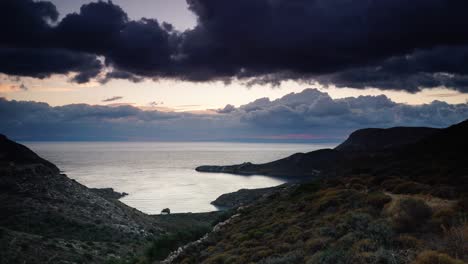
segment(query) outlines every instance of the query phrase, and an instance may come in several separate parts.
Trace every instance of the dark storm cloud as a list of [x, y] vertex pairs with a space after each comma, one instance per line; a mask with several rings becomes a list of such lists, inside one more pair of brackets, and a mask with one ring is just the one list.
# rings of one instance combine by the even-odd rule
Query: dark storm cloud
[[[447, 86], [463, 92], [467, 92], [468, 82], [466, 51], [468, 47], [468, 21], [464, 16], [468, 11], [468, 2], [461, 0], [416, 0], [412, 1], [396, 0], [299, 0], [295, 1], [279, 0], [240, 0], [236, 1], [220, 0], [188, 0], [189, 8], [198, 18], [197, 27], [183, 32], [178, 32], [169, 24], [152, 19], [130, 20], [124, 10], [111, 2], [99, 2], [83, 5], [78, 13], [68, 14], [61, 21], [57, 21], [58, 14], [54, 6], [48, 2], [34, 2], [30, 0], [4, 0], [0, 5], [0, 22], [7, 30], [0, 37], [0, 47], [8, 49], [12, 47], [25, 51], [23, 61], [16, 62], [13, 57], [0, 63], [0, 71], [13, 75], [44, 77], [57, 73], [78, 72], [75, 81], [85, 82], [92, 78], [97, 78], [104, 82], [114, 78], [138, 81], [142, 78], [169, 78], [196, 81], [225, 80], [240, 79], [251, 83], [264, 82], [276, 84], [288, 79], [311, 80], [315, 79], [325, 84], [358, 88], [375, 87], [385, 89], [397, 89], [415, 92], [425, 87]], [[56, 50], [65, 50], [84, 58], [79, 61], [80, 65], [65, 63], [58, 71], [55, 67], [40, 69], [32, 62], [30, 69], [26, 69], [28, 53], [35, 54], [29, 49], [36, 49], [44, 53]], [[98, 64], [88, 57], [103, 57], [104, 64]], [[52, 56], [58, 61], [62, 58]]]
[[[411, 54], [417, 50], [424, 50], [443, 45], [466, 45], [468, 38], [468, 22], [464, 15], [468, 10], [468, 2], [458, 0], [418, 0], [414, 1], [386, 0], [379, 1], [319, 0], [301, 0], [297, 1], [267, 0], [254, 1], [244, 0], [237, 1], [189, 0], [190, 7], [198, 17], [199, 23], [195, 29], [185, 34], [183, 49], [189, 63], [204, 66], [199, 69], [201, 78], [210, 78], [216, 76], [256, 77], [265, 74], [273, 74], [266, 81], [277, 81], [286, 78], [301, 79], [371, 65], [378, 65], [389, 58]], [[396, 72], [396, 76], [402, 78], [413, 78], [420, 72]], [[451, 68], [440, 64], [439, 72], [451, 72]], [[363, 86], [359, 83], [348, 82], [354, 87], [359, 88]], [[453, 59], [459, 51], [448, 51]], [[428, 78], [420, 84], [431, 84]]]
[[435, 48], [428, 50], [418, 50], [409, 55], [393, 57], [371, 67], [365, 67], [352, 69], [334, 74], [318, 77], [318, 80], [325, 84], [331, 84], [341, 87], [355, 87], [359, 88], [374, 87], [378, 87], [382, 89], [405, 90], [411, 92], [417, 92], [423, 87], [430, 88], [444, 86], [453, 88], [462, 92], [468, 92], [468, 46], [444, 46]]
[[29, 76], [42, 79], [48, 77], [52, 74], [67, 74], [69, 71], [79, 73], [72, 79], [79, 83], [84, 83], [97, 76], [101, 70], [102, 64], [95, 56], [85, 53], [77, 52], [73, 52], [66, 49], [57, 49], [43, 48], [39, 49], [31, 48], [6, 48], [0, 47], [0, 71], [7, 74], [16, 75]]
[[97, 76], [101, 70], [102, 65], [94, 55], [84, 53], [66, 49], [57, 45], [54, 30], [49, 23], [56, 22], [58, 14], [54, 5], [49, 2], [44, 1], [20, 0], [4, 0], [0, 2], [0, 25], [2, 25], [2, 31], [0, 35], [0, 72], [12, 75], [23, 76], [29, 76], [39, 78], [44, 78], [48, 77], [52, 74], [65, 74], [71, 72], [77, 73], [72, 79], [79, 83], [84, 83]]
[[[97, 77], [106, 67], [115, 70], [107, 73], [104, 77], [98, 77], [104, 82], [111, 78], [120, 79], [124, 78], [136, 82], [142, 79], [136, 75], [155, 77], [159, 75], [167, 75], [169, 60], [172, 50], [170, 42], [172, 27], [166, 23], [160, 25], [158, 21], [153, 19], [144, 19], [137, 21], [129, 21], [125, 12], [119, 7], [110, 2], [99, 2], [82, 5], [80, 12], [67, 15], [56, 25], [49, 23], [57, 20], [57, 13], [54, 6], [47, 2], [34, 2], [30, 0], [6, 0], [0, 3], [0, 21], [7, 29], [6, 33], [0, 36], [0, 54], [2, 59], [0, 63], [0, 71], [11, 75], [28, 76], [42, 78], [55, 74], [77, 73], [72, 80], [81, 83]], [[104, 58], [105, 65], [99, 61], [99, 55]], [[6, 26], [13, 23], [11, 27]]]
[[106, 73], [106, 74], [105, 78], [102, 78], [98, 80], [102, 83], [105, 83], [113, 79], [119, 79], [128, 80], [135, 83], [141, 82], [145, 79], [144, 78], [128, 72], [117, 70], [114, 69], [113, 71]]
[[114, 46], [113, 42], [117, 40], [119, 33], [125, 26], [128, 21], [126, 13], [119, 7], [109, 2], [98, 2], [88, 4], [82, 6], [79, 13], [73, 13], [65, 16], [54, 30], [57, 35], [58, 40], [62, 45], [71, 49], [84, 51], [97, 54], [102, 54], [109, 51]]
[[57, 36], [62, 45], [70, 49], [83, 51], [104, 56], [107, 65], [116, 68], [116, 73], [107, 74], [107, 78], [121, 78], [126, 77], [134, 81], [138, 81], [134, 74], [152, 77], [167, 71], [170, 65], [170, 57], [175, 48], [170, 45], [172, 26], [166, 23], [160, 24], [157, 20], [144, 18], [138, 21], [129, 21], [127, 15], [120, 7], [108, 2], [99, 2], [83, 5], [79, 13], [75, 13], [65, 16], [56, 29]]
[[222, 114], [195, 114], [180, 112], [145, 111], [129, 105], [113, 106], [93, 106], [85, 104], [75, 104], [56, 107], [43, 103], [20, 101], [9, 101], [0, 97], [0, 132], [17, 139], [46, 140], [132, 140], [152, 139], [163, 140], [241, 140], [281, 138], [282, 135], [313, 135], [323, 138], [343, 138], [356, 129], [370, 127], [420, 126], [445, 127], [468, 118], [468, 104], [449, 104], [438, 101], [422, 105], [410, 105], [393, 102], [384, 95], [352, 97], [340, 99], [333, 99], [327, 94], [314, 89], [307, 89], [300, 93], [292, 93], [274, 101], [264, 98], [239, 107], [229, 106], [221, 111]]
[[0, 24], [2, 28], [0, 36], [0, 42], [1, 46], [39, 47], [52, 40], [52, 30], [49, 23], [54, 22], [58, 19], [58, 13], [55, 6], [51, 3], [46, 1], [20, 0], [2, 0], [0, 3]]

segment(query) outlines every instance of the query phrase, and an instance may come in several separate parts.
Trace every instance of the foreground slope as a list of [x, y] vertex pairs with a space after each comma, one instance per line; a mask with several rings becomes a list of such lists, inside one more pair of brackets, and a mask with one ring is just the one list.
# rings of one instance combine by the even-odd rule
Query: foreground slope
[[169, 233], [176, 232], [180, 229], [189, 230], [193, 227], [207, 226], [216, 218], [218, 214], [183, 214], [168, 216], [149, 216], [116, 200], [122, 195], [110, 189], [90, 189], [60, 173], [56, 166], [40, 157], [26, 147], [10, 140], [0, 135], [0, 262], [4, 264], [22, 263], [26, 264], [55, 263], [106, 263], [113, 259], [131, 259], [135, 256], [141, 255], [146, 248], [151, 247], [152, 242]]
[[1, 234], [0, 239], [0, 255], [3, 263], [61, 263], [67, 261], [72, 261], [87, 263], [103, 263], [106, 258], [132, 252], [139, 247], [134, 243], [156, 235], [161, 231], [151, 217], [125, 205], [112, 197], [102, 196], [97, 192], [86, 187], [60, 173], [59, 169], [51, 163], [41, 158], [24, 146], [11, 141], [2, 135], [0, 141], [0, 211], [2, 215], [0, 219]]
[[[168, 263], [299, 263], [339, 264], [352, 263], [433, 264], [438, 263], [457, 264], [468, 263], [468, 194], [467, 182], [468, 156], [467, 147], [468, 122], [466, 121], [448, 128], [431, 131], [418, 139], [403, 140], [388, 147], [377, 147], [370, 153], [349, 155], [341, 165], [340, 175], [294, 186], [263, 196], [252, 203], [238, 208], [237, 214], [221, 229], [198, 243], [189, 246], [170, 259]], [[353, 145], [353, 154], [359, 152]], [[366, 144], [365, 136], [359, 140]], [[357, 142], [343, 146], [347, 148]]]

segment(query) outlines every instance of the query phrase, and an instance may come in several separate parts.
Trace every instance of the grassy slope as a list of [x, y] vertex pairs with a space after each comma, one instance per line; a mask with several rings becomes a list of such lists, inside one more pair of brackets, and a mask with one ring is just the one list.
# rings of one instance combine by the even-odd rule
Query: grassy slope
[[[419, 140], [415, 140], [410, 129], [404, 133], [410, 140], [403, 142], [394, 142], [387, 147], [384, 143], [389, 141], [387, 132], [401, 134], [402, 129], [392, 130], [365, 130], [363, 137], [352, 137], [348, 144], [344, 161], [335, 164], [332, 172], [319, 182], [300, 186], [296, 191], [283, 193], [252, 205], [219, 232], [213, 234], [204, 243], [181, 254], [173, 263], [396, 263], [455, 263], [467, 262], [468, 244], [467, 210], [468, 206], [468, 161], [467, 148], [468, 120], [446, 129], [430, 131]], [[315, 165], [302, 157], [298, 159], [283, 159], [276, 163], [286, 163], [304, 172]], [[372, 135], [377, 131], [380, 135]]]
[[[425, 195], [388, 195], [384, 193], [386, 187], [372, 183], [372, 179], [362, 180], [361, 176], [331, 181], [302, 185], [296, 190], [278, 195], [241, 211], [240, 216], [236, 218], [219, 233], [215, 234], [202, 245], [181, 255], [174, 263], [361, 263], [442, 263], [462, 263], [468, 260], [467, 240], [468, 236], [466, 201], [440, 199]], [[424, 258], [435, 259], [439, 262], [424, 262]], [[440, 262], [443, 257], [450, 262]], [[429, 252], [436, 249], [439, 253]]]

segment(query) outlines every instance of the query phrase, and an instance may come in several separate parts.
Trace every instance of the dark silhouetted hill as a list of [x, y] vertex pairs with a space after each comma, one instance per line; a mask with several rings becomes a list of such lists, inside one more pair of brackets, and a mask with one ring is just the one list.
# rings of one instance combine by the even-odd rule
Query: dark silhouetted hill
[[0, 166], [4, 166], [10, 164], [41, 164], [47, 167], [56, 172], [60, 171], [55, 165], [48, 161], [40, 157], [26, 147], [10, 140], [5, 136], [0, 134]]
[[256, 174], [283, 177], [307, 178], [328, 175], [339, 175], [344, 170], [357, 160], [382, 155], [388, 155], [405, 146], [413, 144], [439, 132], [441, 129], [417, 127], [397, 127], [386, 129], [363, 129], [352, 133], [347, 140], [334, 149], [324, 149], [306, 153], [298, 153], [283, 159], [263, 164], [254, 164], [247, 162], [239, 165], [221, 166], [201, 166], [196, 168], [197, 171], [204, 172], [219, 172], [250, 175]]
[[384, 151], [394, 149], [399, 147], [417, 142], [439, 131], [440, 129], [421, 127], [393, 127], [395, 128], [383, 129], [371, 128], [358, 130], [352, 133], [347, 140], [335, 148], [335, 150], [348, 154], [352, 153], [361, 154], [366, 152], [369, 153], [373, 153], [379, 151]]

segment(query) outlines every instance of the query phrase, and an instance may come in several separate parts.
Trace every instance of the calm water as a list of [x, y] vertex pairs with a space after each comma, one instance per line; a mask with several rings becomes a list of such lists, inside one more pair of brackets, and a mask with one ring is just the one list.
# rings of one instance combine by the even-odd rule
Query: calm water
[[224, 193], [236, 191], [242, 188], [255, 188], [275, 186], [283, 183], [283, 180], [262, 176], [242, 176], [223, 174], [199, 173], [193, 169], [200, 165], [222, 165], [235, 164], [247, 161], [258, 163], [266, 162], [281, 158], [297, 152], [306, 152], [321, 148], [334, 147], [334, 144], [268, 144], [246, 143], [190, 143], [182, 142], [178, 143], [118, 142], [26, 142], [25, 144], [41, 156], [53, 162], [70, 177], [87, 186], [96, 188], [111, 187], [117, 191], [130, 193], [121, 200], [128, 205], [150, 214], [157, 214], [164, 208], [169, 207], [172, 212], [203, 212], [217, 210], [209, 203]]

